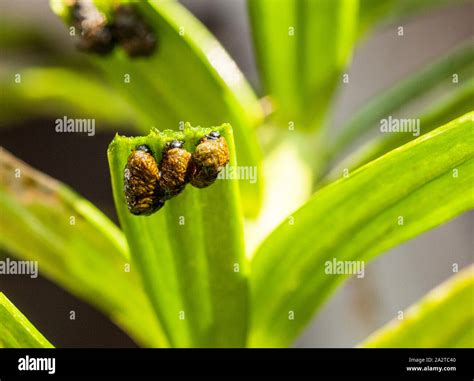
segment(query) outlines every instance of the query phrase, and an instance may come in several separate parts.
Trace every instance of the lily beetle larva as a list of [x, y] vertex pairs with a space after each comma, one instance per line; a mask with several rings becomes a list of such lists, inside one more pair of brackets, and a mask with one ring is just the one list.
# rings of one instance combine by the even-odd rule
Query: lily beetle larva
[[177, 195], [184, 189], [187, 182], [187, 173], [189, 162], [191, 158], [191, 154], [186, 150], [183, 147], [184, 142], [175, 140], [166, 145], [160, 165], [161, 176], [159, 180], [160, 191], [163, 192], [163, 199], [167, 200]]
[[130, 5], [119, 5], [115, 10], [114, 16], [113, 33], [118, 42], [119, 42], [130, 57], [145, 56], [151, 55], [155, 49], [156, 41], [155, 36], [151, 28], [145, 22], [134, 6]]
[[225, 139], [216, 131], [211, 132], [200, 140], [190, 160], [188, 171], [188, 178], [190, 183], [197, 188], [204, 188], [214, 183], [219, 173], [229, 161], [229, 149]]
[[150, 215], [164, 206], [164, 202], [160, 197], [158, 186], [160, 178], [160, 172], [156, 161], [149, 147], [145, 145], [141, 145], [131, 152], [128, 158], [126, 166], [124, 170], [124, 192], [127, 205], [130, 212], [135, 215]]
[[71, 11], [72, 23], [81, 32], [81, 36], [77, 45], [78, 49], [99, 54], [107, 54], [113, 50], [115, 43], [112, 31], [103, 14], [99, 12], [92, 2], [76, 0], [72, 5]]

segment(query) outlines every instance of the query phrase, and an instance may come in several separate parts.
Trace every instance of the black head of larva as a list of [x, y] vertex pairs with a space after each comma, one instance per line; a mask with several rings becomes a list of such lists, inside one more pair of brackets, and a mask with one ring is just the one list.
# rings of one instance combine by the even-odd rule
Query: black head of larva
[[171, 198], [183, 191], [187, 182], [187, 172], [191, 155], [187, 150], [183, 148], [185, 142], [181, 141], [175, 140], [166, 144], [160, 164], [160, 169], [159, 190], [161, 193], [161, 198], [166, 200]]
[[130, 4], [116, 6], [114, 14], [113, 33], [118, 42], [119, 42], [130, 57], [145, 56], [151, 55], [155, 51], [156, 39], [153, 31], [151, 28], [145, 21], [136, 8]]
[[150, 148], [146, 145], [141, 145], [137, 147], [136, 150], [142, 151], [147, 153], [152, 154], [152, 152]]
[[221, 135], [220, 134], [218, 131], [213, 131], [206, 135], [206, 137], [208, 140], [215, 140], [219, 139]]
[[160, 209], [164, 204], [164, 200], [161, 199], [158, 189], [158, 184], [160, 177], [160, 172], [156, 161], [149, 147], [145, 145], [141, 145], [132, 151], [129, 156], [124, 171], [124, 190], [125, 198], [129, 211], [135, 215], [149, 215]]
[[167, 143], [166, 146], [167, 149], [180, 148], [182, 148], [184, 145], [184, 141], [173, 140], [173, 141]]
[[220, 135], [218, 131], [213, 131], [200, 140], [192, 156], [188, 169], [188, 179], [191, 184], [198, 188], [203, 188], [209, 186], [216, 180], [219, 173], [229, 161], [229, 150], [225, 138]]

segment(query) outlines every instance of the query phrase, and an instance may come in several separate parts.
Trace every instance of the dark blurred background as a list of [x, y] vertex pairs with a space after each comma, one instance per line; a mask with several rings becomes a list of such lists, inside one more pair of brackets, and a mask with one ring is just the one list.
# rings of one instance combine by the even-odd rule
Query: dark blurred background
[[[295, 345], [305, 347], [345, 347], [354, 345], [452, 274], [451, 265], [458, 262], [460, 268], [473, 260], [473, 213], [470, 213], [401, 246], [378, 259], [367, 268], [365, 278], [356, 282], [350, 280], [337, 292]], [[332, 126], [335, 131], [367, 100], [402, 77], [438, 57], [461, 41], [474, 36], [473, 4], [434, 10], [403, 22], [405, 33], [403, 40], [397, 37], [397, 24], [381, 26], [357, 47], [350, 70], [351, 82], [340, 91], [332, 115]], [[115, 133], [98, 131], [93, 138], [76, 134], [58, 134], [54, 132], [54, 119], [34, 119], [0, 128], [0, 144], [30, 165], [69, 185], [100, 208], [116, 222], [105, 150]], [[135, 346], [133, 342], [104, 316], [45, 279], [31, 279], [27, 277], [0, 276], [0, 288], [54, 345], [61, 347], [114, 347]], [[182, 1], [219, 39], [257, 90], [261, 94], [256, 66], [254, 60], [249, 26], [244, 0], [188, 0]], [[24, 22], [47, 29], [52, 35], [63, 36], [64, 25], [50, 12], [48, 0], [1, 0], [1, 17]], [[57, 37], [55, 42], [67, 51], [72, 49], [68, 40]], [[71, 310], [76, 311], [76, 320], [71, 322], [68, 315]], [[127, 133], [127, 125], [117, 126], [119, 132]], [[2, 59], [10, 59], [2, 54]], [[9, 96], [2, 91], [1, 96]]]

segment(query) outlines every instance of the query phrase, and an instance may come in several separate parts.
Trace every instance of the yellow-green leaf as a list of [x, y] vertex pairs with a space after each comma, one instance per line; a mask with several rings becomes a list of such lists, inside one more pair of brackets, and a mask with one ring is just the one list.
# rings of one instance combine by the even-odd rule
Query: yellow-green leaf
[[52, 348], [53, 346], [11, 302], [1, 291], [0, 294], [0, 347], [5, 348]]
[[358, 346], [372, 348], [398, 348], [405, 347], [414, 348], [418, 347], [427, 348], [456, 348], [461, 347], [474, 348], [474, 267], [472, 264], [437, 287], [403, 313], [403, 319], [395, 319], [375, 332]]
[[157, 322], [150, 304], [147, 299], [135, 267], [130, 258], [126, 242], [122, 232], [105, 216], [90, 203], [63, 184], [35, 170], [13, 156], [4, 149], [0, 149], [0, 245], [13, 255], [24, 260], [38, 261], [39, 273], [57, 283], [73, 294], [95, 306], [122, 328], [138, 343], [144, 346], [169, 346], [166, 338]]
[[393, 247], [451, 219], [474, 207], [473, 183], [474, 179], [474, 113], [471, 112], [365, 165], [345, 178], [330, 185], [318, 192], [288, 220], [281, 224], [263, 243], [253, 258], [251, 266], [251, 317], [250, 346], [285, 346], [290, 344], [325, 300], [348, 275], [325, 273], [327, 261], [368, 261]]
[[198, 189], [188, 185], [182, 193], [167, 202], [164, 207], [151, 216], [135, 216], [128, 211], [124, 195], [124, 171], [128, 157], [133, 149], [142, 144], [148, 145], [159, 163], [166, 143], [172, 140], [184, 140], [186, 149], [192, 153], [200, 138], [211, 131], [218, 131], [226, 138], [231, 154], [229, 166], [237, 166], [231, 126], [227, 124], [218, 127], [206, 128], [186, 126], [183, 132], [167, 130], [161, 132], [154, 130], [147, 136], [130, 138], [117, 135], [110, 145], [108, 153], [115, 203], [121, 225], [127, 237], [132, 256], [140, 267], [145, 283], [146, 289], [171, 345], [175, 347], [240, 347], [245, 345], [247, 331], [248, 309], [248, 299], [246, 261], [244, 251], [242, 214], [239, 205], [237, 181], [232, 179], [219, 179], [206, 189]]

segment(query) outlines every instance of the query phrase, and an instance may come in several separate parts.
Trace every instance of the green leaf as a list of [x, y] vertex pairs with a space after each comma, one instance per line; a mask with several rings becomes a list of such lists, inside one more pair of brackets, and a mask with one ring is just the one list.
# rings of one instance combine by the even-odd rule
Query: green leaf
[[407, 17], [420, 12], [425, 11], [431, 8], [468, 2], [464, 0], [361, 0], [360, 4], [359, 21], [359, 34], [362, 34], [378, 23], [385, 23]]
[[[251, 265], [251, 306], [252, 316], [249, 342], [251, 346], [285, 346], [291, 343], [328, 296], [348, 275], [325, 274], [326, 261], [368, 261], [393, 247], [451, 219], [474, 206], [472, 187], [474, 179], [474, 113], [469, 113], [385, 155], [316, 193], [306, 204], [292, 215], [293, 219], [281, 224], [266, 240], [256, 252]], [[294, 320], [289, 319], [289, 311], [293, 311]]]
[[5, 348], [52, 348], [52, 345], [10, 301], [1, 291], [0, 294], [0, 347]]
[[[93, 74], [86, 71], [81, 72], [76, 69], [67, 69], [56, 67], [36, 67], [17, 70], [3, 74], [0, 80], [2, 87], [9, 95], [2, 100], [2, 106], [0, 110], [0, 125], [5, 125], [13, 121], [22, 120], [27, 117], [46, 116], [62, 117], [64, 115], [84, 118], [93, 117], [96, 121], [96, 128], [111, 127], [115, 125], [123, 125], [130, 124], [137, 127], [136, 121], [137, 116], [124, 99], [110, 89]], [[21, 76], [21, 83], [15, 83], [15, 76], [18, 72]]]
[[474, 347], [474, 310], [472, 306], [474, 294], [474, 266], [471, 265], [433, 290], [405, 312], [402, 320], [395, 319], [372, 334], [358, 346], [373, 348], [401, 348], [405, 347], [414, 348], [436, 348], [441, 347], [445, 348]]
[[276, 109], [275, 119], [286, 128], [291, 120], [297, 129], [319, 128], [323, 120], [333, 94], [341, 78], [341, 72], [345, 68], [350, 57], [355, 38], [357, 24], [358, 0], [249, 0], [248, 5], [257, 57], [265, 92], [271, 97]]
[[[151, 127], [177, 130], [184, 125], [184, 120], [196, 125], [219, 125], [225, 122], [232, 124], [236, 141], [239, 165], [251, 167], [257, 166], [259, 173], [261, 154], [255, 128], [262, 122], [263, 114], [257, 98], [236, 65], [219, 43], [192, 14], [176, 1], [150, 1], [136, 3], [148, 23], [155, 30], [157, 41], [156, 51], [151, 57], [130, 59], [119, 47], [110, 56], [94, 58], [93, 62], [103, 69], [103, 74], [126, 98], [139, 111], [141, 127], [148, 132]], [[244, 212], [249, 216], [256, 216], [260, 208], [263, 183], [262, 179], [254, 184], [243, 181], [239, 184], [242, 192]], [[115, 2], [110, 0], [99, 0], [95, 2], [103, 9], [110, 9]], [[55, 2], [53, 10], [67, 20], [67, 12]], [[127, 75], [130, 81], [124, 82]]]
[[[6, 50], [9, 53], [18, 53], [28, 49], [31, 55], [31, 52], [45, 54], [50, 54], [57, 52], [58, 48], [45, 32], [45, 30], [17, 19], [13, 20], [2, 15], [2, 26], [0, 30], [0, 46], [4, 55]], [[6, 63], [2, 62], [3, 66]]]
[[359, 35], [363, 35], [371, 28], [376, 24], [379, 23], [386, 18], [389, 13], [394, 10], [397, 0], [361, 0], [360, 5], [358, 21], [358, 25]]
[[[221, 179], [206, 189], [199, 189], [189, 186], [179, 195], [166, 203], [164, 207], [151, 216], [135, 216], [128, 211], [123, 191], [123, 174], [130, 151], [142, 143], [148, 145], [155, 154], [155, 158], [159, 163], [166, 142], [175, 139], [185, 141], [185, 148], [192, 153], [199, 139], [212, 130], [208, 128], [192, 128], [187, 124], [183, 132], [153, 130], [148, 136], [131, 138], [117, 136], [110, 145], [108, 154], [115, 202], [121, 225], [127, 237], [132, 255], [140, 267], [148, 294], [172, 346], [179, 347], [239, 347], [245, 345], [248, 312], [247, 305], [248, 296], [243, 236], [243, 224], [239, 206], [237, 181]], [[231, 152], [230, 166], [236, 165], [234, 144], [230, 125], [226, 124], [211, 129], [219, 131], [226, 139]]]
[[450, 86], [460, 86], [452, 82], [452, 74], [465, 72], [465, 76], [460, 75], [460, 81], [464, 81], [464, 78], [471, 78], [473, 73], [474, 61], [474, 44], [470, 42], [456, 49], [448, 55], [433, 63], [375, 97], [356, 113], [343, 128], [341, 133], [336, 139], [329, 149], [328, 160], [333, 159], [351, 144], [359, 139], [372, 129], [382, 118], [386, 118], [400, 108], [413, 102], [417, 99], [426, 94], [442, 82], [447, 83], [449, 80]]
[[[474, 80], [470, 80], [466, 85], [462, 86], [433, 106], [429, 108], [427, 112], [420, 116], [419, 121], [421, 135], [431, 131], [435, 128], [465, 114], [473, 109], [474, 89]], [[413, 132], [397, 132], [399, 133], [382, 134], [369, 142], [339, 163], [326, 177], [320, 184], [324, 184], [339, 177], [345, 169], [353, 170], [370, 161], [375, 159], [392, 150], [414, 139]]]
[[[168, 346], [167, 341], [154, 315], [153, 310], [143, 291], [141, 281], [130, 259], [124, 236], [113, 223], [90, 203], [59, 182], [31, 168], [3, 149], [0, 149], [0, 219], [0, 245], [13, 255], [24, 260], [38, 261], [39, 272], [60, 285], [73, 294], [95, 306], [123, 329], [142, 346]], [[128, 265], [132, 270], [127, 273]]]

